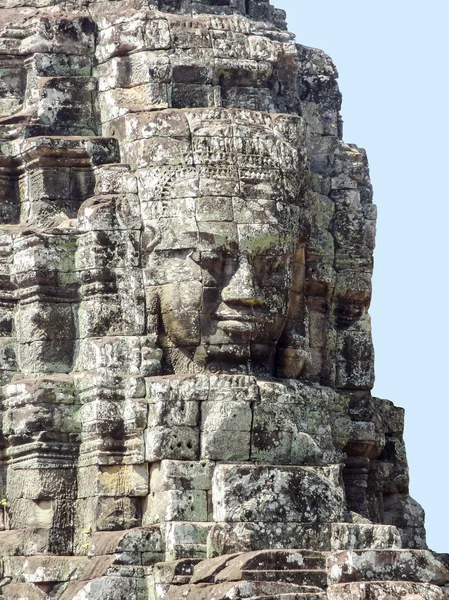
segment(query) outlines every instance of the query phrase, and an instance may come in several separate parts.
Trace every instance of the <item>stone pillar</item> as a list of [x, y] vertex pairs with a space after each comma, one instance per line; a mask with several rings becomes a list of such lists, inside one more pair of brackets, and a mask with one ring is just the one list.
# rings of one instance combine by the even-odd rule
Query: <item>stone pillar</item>
[[95, 194], [81, 206], [78, 217], [79, 233], [76, 254], [76, 267], [81, 283], [78, 319], [79, 343], [75, 378], [80, 400], [81, 444], [78, 465], [77, 538], [78, 552], [85, 552], [90, 535], [96, 531], [133, 528], [141, 524], [140, 497], [148, 494], [148, 469], [144, 456], [143, 430], [146, 424], [146, 409], [144, 376], [158, 371], [160, 354], [153, 352], [151, 340], [145, 335], [144, 300], [140, 260], [140, 208], [136, 192], [136, 180], [125, 165], [110, 165], [97, 168], [95, 173], [96, 183]]

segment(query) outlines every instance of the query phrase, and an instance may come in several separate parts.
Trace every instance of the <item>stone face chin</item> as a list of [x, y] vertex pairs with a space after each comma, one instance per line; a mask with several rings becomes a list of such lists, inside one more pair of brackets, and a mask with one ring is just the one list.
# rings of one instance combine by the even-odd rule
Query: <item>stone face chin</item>
[[285, 14], [265, 0], [88, 0], [84, 2], [6, 0], [0, 7], [0, 598], [6, 600], [221, 600], [255, 598], [290, 600], [445, 600], [449, 591], [448, 557], [437, 558], [426, 548], [423, 510], [408, 494], [409, 477], [403, 439], [403, 411], [390, 402], [372, 397], [373, 355], [369, 314], [376, 216], [365, 151], [342, 142], [341, 100], [334, 63], [323, 52], [297, 44], [285, 25]]

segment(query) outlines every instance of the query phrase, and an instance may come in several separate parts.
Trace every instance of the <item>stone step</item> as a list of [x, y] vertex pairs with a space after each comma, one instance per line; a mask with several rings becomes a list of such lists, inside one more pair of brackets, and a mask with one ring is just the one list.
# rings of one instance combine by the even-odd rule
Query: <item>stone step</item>
[[154, 566], [154, 578], [156, 584], [165, 583], [180, 585], [189, 583], [193, 574], [195, 566], [201, 561], [201, 559], [187, 558], [173, 561], [157, 563]]
[[90, 557], [97, 557], [114, 556], [114, 565], [121, 565], [146, 566], [161, 562], [164, 558], [166, 554], [162, 551], [161, 544], [161, 535], [158, 527], [150, 528], [137, 528], [128, 530], [110, 531], [103, 531], [94, 533], [87, 538], [88, 546], [87, 555]]
[[239, 553], [234, 554], [219, 556], [215, 558], [203, 560], [196, 565], [191, 580], [191, 584], [204, 583], [213, 583], [217, 574], [229, 565], [229, 563], [236, 557], [242, 555]]
[[304, 570], [278, 570], [264, 571], [248, 570], [242, 571], [242, 578], [246, 580], [255, 581], [267, 581], [293, 583], [300, 585], [310, 585], [322, 588], [327, 586], [327, 572], [324, 570]]
[[249, 600], [327, 600], [326, 592], [305, 592], [303, 593], [287, 594], [283, 594], [267, 596], [257, 596], [246, 599]]
[[[215, 586], [201, 583], [193, 585], [191, 584], [177, 586], [168, 584], [158, 584], [157, 589], [158, 590], [157, 597], [166, 600], [207, 600]], [[217, 597], [215, 600], [219, 600]]]
[[306, 550], [264, 550], [241, 554], [229, 562], [224, 569], [217, 573], [214, 581], [237, 581], [244, 578], [243, 572], [247, 571], [284, 571], [307, 570], [324, 570], [326, 557], [325, 553], [317, 552]]
[[111, 554], [130, 553], [140, 553], [143, 555], [149, 553], [162, 554], [161, 543], [161, 536], [159, 527], [155, 526], [154, 527], [138, 528], [128, 530], [108, 531], [102, 531], [93, 533], [90, 538], [89, 543], [89, 556], [99, 556]]
[[371, 581], [404, 581], [428, 583], [438, 585], [443, 585], [449, 581], [449, 570], [433, 556], [430, 551], [422, 550], [404, 549], [400, 550], [371, 550], [345, 551], [331, 554], [327, 559], [328, 585], [343, 583]]
[[212, 586], [209, 598], [215, 600], [224, 600], [230, 598], [247, 598], [253, 596], [276, 596], [289, 594], [290, 595], [309, 593], [319, 593], [322, 591], [319, 587], [313, 586], [300, 585], [293, 583], [278, 581], [253, 581], [243, 580], [236, 582], [224, 582]]
[[202, 583], [193, 585], [167, 586], [167, 593], [164, 600], [219, 600], [259, 598], [282, 598], [286, 597], [290, 600], [304, 600], [308, 598], [311, 600], [320, 600], [324, 599], [323, 590], [315, 586], [299, 585], [291, 583], [259, 581], [239, 581], [237, 582], [226, 582], [213, 585]]

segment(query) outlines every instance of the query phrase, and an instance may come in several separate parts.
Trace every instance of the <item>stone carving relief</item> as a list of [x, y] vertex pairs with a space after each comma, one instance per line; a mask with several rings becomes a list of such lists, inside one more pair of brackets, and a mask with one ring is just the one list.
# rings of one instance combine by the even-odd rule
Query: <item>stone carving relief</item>
[[[185, 153], [168, 167], [151, 166], [140, 170], [138, 176], [143, 222], [142, 244], [146, 303], [149, 320], [148, 331], [153, 330], [163, 351], [163, 371], [180, 373], [189, 372], [274, 373], [275, 369], [292, 371], [293, 377], [300, 374], [307, 355], [303, 293], [305, 272], [304, 247], [306, 239], [303, 232], [305, 217], [301, 218], [306, 163], [300, 151], [305, 142], [300, 119], [292, 117], [273, 118], [264, 114], [220, 109], [185, 111], [178, 119], [178, 134], [183, 130]], [[285, 365], [285, 358], [295, 348], [296, 364]], [[288, 139], [282, 132], [290, 130]], [[159, 124], [166, 124], [163, 116]]]
[[337, 74], [332, 61], [321, 51], [298, 45], [286, 30], [285, 15], [265, 0], [177, 0], [68, 3], [9, 0], [0, 4], [0, 191], [0, 546], [2, 553], [0, 592], [6, 600], [53, 598], [67, 600], [264, 597], [291, 596], [313, 600], [408, 598], [443, 600], [449, 576], [445, 566], [426, 549], [422, 508], [408, 495], [408, 472], [403, 440], [403, 411], [387, 401], [372, 398], [373, 360], [369, 309], [376, 214], [365, 151], [343, 142]]

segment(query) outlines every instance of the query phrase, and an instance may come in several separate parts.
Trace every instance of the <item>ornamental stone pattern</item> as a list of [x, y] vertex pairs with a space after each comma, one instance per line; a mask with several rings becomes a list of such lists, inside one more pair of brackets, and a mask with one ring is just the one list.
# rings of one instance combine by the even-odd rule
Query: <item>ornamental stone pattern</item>
[[423, 510], [408, 494], [409, 478], [403, 438], [403, 410], [370, 395], [374, 377], [369, 311], [376, 215], [365, 151], [343, 142], [336, 68], [322, 51], [299, 45], [286, 29], [285, 13], [264, 0], [117, 0], [104, 1], [4, 0], [0, 1], [0, 600], [246, 600], [443, 600], [449, 598], [449, 558], [426, 549]]

